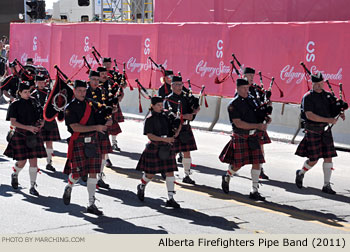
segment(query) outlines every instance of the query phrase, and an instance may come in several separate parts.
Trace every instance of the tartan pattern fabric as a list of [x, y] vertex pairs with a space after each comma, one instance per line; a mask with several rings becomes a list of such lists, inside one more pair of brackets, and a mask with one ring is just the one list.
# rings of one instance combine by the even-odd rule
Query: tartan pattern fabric
[[[90, 173], [96, 173], [94, 174], [100, 173], [101, 165], [102, 160], [97, 132], [90, 133], [80, 134], [78, 138], [74, 143], [73, 150], [73, 155], [72, 160], [67, 160], [67, 162], [64, 169], [64, 173], [69, 175], [71, 173], [76, 177], [84, 176]], [[90, 158], [85, 156], [84, 150], [84, 146], [83, 139], [86, 137], [91, 137], [92, 139], [91, 143], [97, 144], [96, 157]]]
[[248, 141], [247, 139], [249, 135], [237, 134], [233, 134], [230, 141], [226, 145], [219, 156], [220, 162], [231, 164], [235, 167], [241, 167], [247, 164], [258, 164], [265, 163], [265, 161], [261, 148], [257, 150], [250, 150], [248, 145]]
[[124, 122], [124, 118], [119, 102], [117, 105], [118, 110], [117, 112], [113, 114], [113, 121], [120, 122]]
[[41, 132], [42, 137], [44, 142], [49, 141], [57, 141], [61, 140], [61, 139], [58, 127], [56, 120], [54, 120], [51, 122], [55, 125], [53, 129], [49, 130], [45, 129], [45, 127], [42, 128], [40, 134]]
[[103, 133], [98, 133], [100, 149], [102, 155], [103, 154], [111, 153], [113, 152], [112, 147], [110, 142], [109, 137], [107, 133], [103, 135], [101, 134]]
[[330, 136], [332, 140], [331, 143], [327, 144], [323, 143], [322, 138], [322, 132], [317, 132], [306, 130], [305, 133], [304, 137], [300, 143], [299, 144], [295, 153], [295, 155], [296, 155], [309, 158], [310, 161], [315, 161], [321, 158], [327, 158], [336, 157], [337, 155], [336, 151], [335, 150], [334, 143], [331, 131]]
[[113, 124], [107, 128], [107, 131], [109, 135], [117, 135], [123, 131], [121, 129], [119, 123], [113, 120]]
[[159, 146], [166, 146], [167, 144], [168, 143], [160, 142], [154, 142], [152, 141], [147, 144], [145, 149], [142, 154], [136, 168], [136, 170], [144, 171], [145, 173], [154, 174], [162, 172], [169, 172], [176, 171], [178, 170], [176, 161], [175, 157], [175, 153], [173, 149], [171, 150], [171, 154], [167, 160], [161, 160], [158, 156], [158, 150]]
[[35, 158], [40, 158], [47, 157], [47, 154], [44, 145], [43, 139], [40, 133], [37, 134], [37, 146], [34, 148], [28, 148], [26, 145], [26, 135], [31, 134], [30, 132], [25, 130], [16, 128], [15, 132], [10, 141], [4, 153], [4, 155], [18, 161], [23, 160]]
[[[175, 153], [184, 152], [190, 151], [197, 150], [197, 147], [195, 139], [190, 125], [182, 125], [182, 128], [178, 137], [176, 139], [175, 137], [174, 145], [174, 149]], [[188, 132], [189, 136], [189, 139], [187, 143], [182, 143], [179, 138], [180, 134], [185, 133], [183, 132]]]
[[267, 144], [271, 143], [271, 140], [269, 136], [268, 135], [267, 131], [258, 131], [259, 143], [262, 144]]

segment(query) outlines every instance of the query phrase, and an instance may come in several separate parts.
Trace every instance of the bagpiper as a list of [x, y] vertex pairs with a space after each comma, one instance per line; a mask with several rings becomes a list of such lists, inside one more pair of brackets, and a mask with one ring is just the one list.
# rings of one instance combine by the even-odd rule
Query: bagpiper
[[17, 161], [13, 168], [13, 172], [11, 176], [11, 184], [14, 189], [17, 189], [19, 184], [18, 179], [19, 174], [26, 164], [27, 160], [29, 160], [29, 168], [30, 182], [31, 186], [29, 192], [35, 196], [40, 196], [36, 188], [36, 184], [37, 174], [39, 171], [37, 163], [37, 158], [42, 158], [47, 156], [40, 130], [44, 123], [41, 117], [42, 113], [41, 106], [37, 103], [35, 99], [30, 96], [30, 84], [27, 82], [20, 82], [18, 90], [18, 98], [10, 104], [6, 120], [10, 121], [13, 128], [14, 126], [14, 131], [9, 138], [9, 142], [4, 154], [6, 156], [12, 158]]

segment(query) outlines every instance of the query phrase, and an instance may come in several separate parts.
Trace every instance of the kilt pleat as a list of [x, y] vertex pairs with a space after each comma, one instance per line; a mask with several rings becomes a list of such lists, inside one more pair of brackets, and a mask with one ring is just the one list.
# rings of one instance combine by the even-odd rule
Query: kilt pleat
[[61, 140], [61, 139], [58, 127], [56, 120], [55, 119], [52, 123], [54, 124], [54, 127], [50, 130], [45, 129], [45, 127], [44, 126], [41, 130], [41, 134], [44, 142], [49, 141], [57, 141]]
[[158, 150], [159, 146], [164, 146], [168, 145], [167, 143], [159, 142], [149, 142], [146, 146], [145, 150], [143, 152], [137, 165], [136, 170], [144, 171], [145, 173], [154, 174], [164, 172], [171, 172], [176, 171], [178, 170], [176, 161], [175, 157], [175, 153], [173, 149], [171, 149], [171, 152], [169, 158], [165, 160], [161, 160], [158, 156]]
[[267, 131], [258, 131], [258, 136], [260, 145], [261, 144], [267, 144], [271, 143], [271, 140], [269, 136], [268, 135]]
[[111, 152], [113, 152], [111, 144], [109, 139], [109, 135], [107, 134], [104, 135], [98, 134], [99, 138], [99, 142], [101, 154], [113, 153]]
[[15, 132], [10, 141], [4, 153], [5, 156], [12, 158], [15, 160], [23, 160], [35, 158], [40, 158], [47, 157], [47, 154], [44, 145], [43, 139], [40, 133], [37, 134], [37, 144], [35, 148], [28, 148], [26, 145], [26, 136], [31, 133], [28, 131], [21, 129], [15, 128]]
[[[68, 174], [72, 173], [73, 175], [78, 177], [86, 175], [90, 173], [96, 173], [94, 174], [100, 173], [102, 157], [101, 159], [101, 152], [98, 137], [96, 132], [79, 135], [78, 139], [75, 142], [74, 140], [72, 160], [69, 160], [64, 169], [64, 174]], [[92, 143], [97, 145], [96, 153], [96, 157], [86, 157], [84, 150], [84, 143], [80, 141], [82, 141], [86, 137], [92, 137]]]
[[[192, 151], [195, 150], [197, 150], [197, 147], [195, 139], [190, 125], [183, 125], [179, 135], [176, 139], [175, 137], [174, 145], [174, 149], [175, 153]], [[189, 138], [187, 143], [182, 143], [180, 140], [180, 134], [188, 134]]]
[[236, 167], [241, 167], [247, 164], [258, 164], [265, 163], [265, 161], [261, 148], [257, 150], [253, 150], [249, 149], [247, 137], [249, 135], [242, 135], [234, 134], [229, 142], [225, 146], [219, 156], [220, 162], [231, 164]]
[[332, 140], [329, 144], [325, 144], [322, 140], [322, 132], [314, 132], [306, 131], [306, 132], [303, 139], [302, 140], [299, 144], [295, 153], [295, 155], [296, 155], [309, 158], [310, 161], [315, 161], [321, 158], [327, 158], [336, 157], [337, 155], [334, 145], [333, 136], [332, 138], [332, 134], [330, 131], [330, 136]]

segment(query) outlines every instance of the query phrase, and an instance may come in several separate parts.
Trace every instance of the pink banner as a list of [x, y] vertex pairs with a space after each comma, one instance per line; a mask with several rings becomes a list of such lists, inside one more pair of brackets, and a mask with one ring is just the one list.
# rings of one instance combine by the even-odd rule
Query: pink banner
[[[92, 68], [96, 69], [99, 64], [92, 55], [93, 45], [104, 56], [115, 58], [118, 62], [119, 70], [122, 70], [124, 61], [130, 82], [134, 86], [137, 77], [145, 87], [149, 87], [152, 72], [152, 83], [151, 88], [159, 88], [161, 73], [158, 71], [151, 71], [152, 65], [148, 59], [149, 55], [159, 64], [182, 74], [184, 81], [190, 79], [193, 84], [193, 92], [198, 93], [202, 85], [206, 86], [206, 93], [210, 95], [233, 96], [235, 92], [235, 86], [231, 78], [220, 84], [213, 83], [216, 77], [223, 78], [230, 70], [231, 53], [235, 54], [243, 66], [251, 66], [268, 78], [263, 78], [265, 88], [269, 87], [269, 78], [274, 77], [279, 87], [283, 90], [285, 96], [281, 97], [276, 85], [273, 86], [273, 101], [300, 103], [302, 96], [308, 89], [303, 69], [299, 64], [302, 60], [313, 72], [320, 71], [334, 84], [334, 92], [339, 93], [338, 83], [343, 83], [345, 98], [350, 95], [349, 77], [344, 70], [349, 69], [350, 63], [346, 56], [350, 54], [350, 50], [347, 44], [350, 34], [350, 22], [319, 22], [317, 23], [263, 23], [239, 24], [235, 23], [151, 24], [102, 24], [98, 23], [70, 24], [11, 24], [11, 43], [10, 59], [19, 58], [24, 64], [26, 57], [33, 57], [36, 64], [40, 64], [47, 67], [54, 76], [53, 66], [57, 64], [71, 79], [88, 79], [82, 56], [85, 56]], [[258, 75], [255, 80], [259, 84]], [[233, 78], [239, 77], [235, 73]]]
[[154, 0], [154, 21], [157, 22], [299, 22], [322, 21], [345, 21], [350, 20], [350, 1], [346, 0], [254, 0], [165, 0]]

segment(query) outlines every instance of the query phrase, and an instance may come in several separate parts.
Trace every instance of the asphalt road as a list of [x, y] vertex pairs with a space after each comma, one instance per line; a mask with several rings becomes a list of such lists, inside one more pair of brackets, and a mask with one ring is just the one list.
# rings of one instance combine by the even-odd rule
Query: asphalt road
[[[164, 181], [158, 176], [147, 186], [145, 202], [140, 202], [136, 195], [136, 188], [142, 174], [134, 169], [147, 141], [146, 137], [142, 135], [143, 122], [127, 119], [121, 126], [123, 131], [118, 137], [119, 145], [123, 152], [110, 154], [114, 168], [105, 168], [106, 180], [111, 186], [110, 190], [100, 189], [96, 194], [97, 204], [105, 214], [100, 217], [85, 213], [88, 199], [85, 183], [79, 183], [73, 188], [71, 204], [67, 206], [63, 205], [62, 196], [67, 178], [62, 172], [68, 145], [62, 141], [54, 144], [55, 156], [52, 160], [58, 172], [45, 171], [46, 159], [40, 159], [39, 166], [42, 170], [37, 180], [40, 197], [34, 197], [29, 194], [29, 180], [28, 163], [19, 176], [20, 188], [14, 191], [9, 183], [14, 161], [0, 155], [0, 209], [1, 215], [0, 232], [4, 234], [95, 234], [99, 233], [120, 234], [245, 234], [257, 233], [278, 234], [333, 234], [350, 233], [350, 175], [348, 171], [350, 160], [350, 153], [338, 151], [338, 157], [334, 159], [333, 186], [338, 195], [328, 195], [321, 192], [323, 181], [322, 162], [318, 163], [305, 177], [304, 182], [305, 188], [299, 190], [294, 183], [296, 169], [300, 169], [305, 160], [294, 155], [296, 145], [289, 144], [275, 141], [265, 147], [267, 162], [264, 167], [271, 180], [261, 181], [260, 192], [267, 197], [267, 202], [254, 202], [248, 198], [251, 185], [250, 176], [250, 167], [246, 166], [241, 169], [238, 175], [231, 179], [229, 195], [224, 194], [221, 189], [221, 176], [228, 166], [220, 162], [218, 156], [229, 139], [228, 134], [194, 130], [198, 148], [192, 155], [194, 165], [192, 178], [198, 183], [194, 186], [181, 183], [184, 169], [179, 165], [175, 198], [182, 206], [177, 210], [165, 208], [167, 193]], [[0, 105], [0, 149], [2, 154], [8, 144], [5, 139], [10, 123], [5, 120], [7, 105]], [[62, 138], [68, 137], [65, 124], [59, 123]]]

